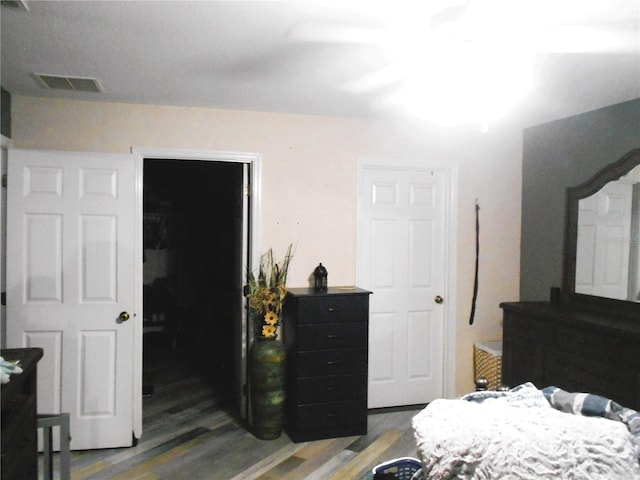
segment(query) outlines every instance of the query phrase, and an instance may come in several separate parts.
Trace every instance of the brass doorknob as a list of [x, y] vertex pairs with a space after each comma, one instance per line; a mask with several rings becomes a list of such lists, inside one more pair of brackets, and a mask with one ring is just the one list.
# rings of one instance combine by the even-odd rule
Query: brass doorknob
[[130, 316], [130, 315], [128, 312], [124, 311], [122, 312], [121, 312], [118, 318], [119, 321], [122, 322], [129, 320]]
[[439, 296], [441, 295], [436, 295], [434, 299], [435, 303], [440, 304], [442, 304], [444, 301], [443, 297]]

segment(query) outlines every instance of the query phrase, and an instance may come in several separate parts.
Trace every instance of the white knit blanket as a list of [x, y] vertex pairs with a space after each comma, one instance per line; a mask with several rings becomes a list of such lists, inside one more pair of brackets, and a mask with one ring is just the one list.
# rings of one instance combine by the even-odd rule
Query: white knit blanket
[[499, 402], [474, 403], [462, 400], [447, 400], [441, 399], [431, 403], [412, 420], [425, 480], [465, 479], [482, 480], [513, 479], [522, 480], [559, 479], [582, 480], [640, 480], [640, 466], [635, 456], [630, 433], [623, 423], [601, 418], [580, 416], [561, 412], [549, 406], [531, 407], [518, 407]]

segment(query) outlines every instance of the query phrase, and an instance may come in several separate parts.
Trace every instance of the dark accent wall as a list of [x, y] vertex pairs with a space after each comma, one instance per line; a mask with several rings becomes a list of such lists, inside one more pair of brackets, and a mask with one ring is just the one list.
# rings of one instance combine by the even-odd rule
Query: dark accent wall
[[5, 88], [0, 87], [0, 133], [7, 138], [11, 138], [11, 96], [9, 92], [4, 89]]
[[549, 300], [549, 288], [561, 286], [564, 230], [565, 198], [566, 187], [582, 184], [608, 164], [617, 160], [630, 150], [640, 147], [640, 98], [630, 101], [530, 128], [523, 130], [523, 168], [520, 300]]

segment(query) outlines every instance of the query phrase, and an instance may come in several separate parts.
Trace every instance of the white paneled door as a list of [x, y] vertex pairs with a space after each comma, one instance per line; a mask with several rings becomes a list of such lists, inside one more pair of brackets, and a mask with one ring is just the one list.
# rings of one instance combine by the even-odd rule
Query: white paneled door
[[8, 175], [7, 276], [7, 347], [43, 347], [44, 355], [38, 366], [38, 411], [48, 413], [69, 412], [71, 420], [72, 449], [82, 449], [117, 447], [131, 445], [133, 428], [133, 387], [135, 356], [134, 325], [136, 284], [134, 275], [135, 163], [133, 156], [104, 154], [10, 150]]
[[449, 176], [446, 170], [412, 167], [386, 167], [365, 165], [360, 167], [358, 210], [358, 283], [373, 292], [370, 303], [369, 358], [369, 408], [375, 408], [426, 403], [444, 395], [445, 324], [447, 301], [446, 280], [448, 220], [447, 196]]

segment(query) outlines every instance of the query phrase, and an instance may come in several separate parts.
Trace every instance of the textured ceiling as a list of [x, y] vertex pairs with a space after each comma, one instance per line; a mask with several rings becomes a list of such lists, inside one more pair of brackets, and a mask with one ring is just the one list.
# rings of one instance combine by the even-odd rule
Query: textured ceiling
[[[125, 1], [27, 1], [28, 11], [8, 6], [1, 8], [1, 62], [0, 79], [2, 86], [13, 94], [117, 102], [212, 107], [232, 109], [362, 117], [391, 115], [397, 113], [381, 107], [381, 90], [355, 91], [344, 88], [346, 84], [385, 67], [389, 63], [388, 50], [376, 42], [301, 41], [292, 34], [311, 22], [356, 27], [385, 27], [385, 20], [340, 6], [342, 2], [324, 3], [313, 2]], [[606, 25], [632, 35], [631, 47], [622, 52], [551, 54], [540, 57], [536, 65], [534, 87], [526, 101], [519, 106], [518, 114], [528, 123], [551, 120], [640, 97], [640, 4], [635, 0], [601, 0], [601, 8], [576, 16], [582, 24]], [[98, 78], [103, 93], [47, 90], [34, 78], [34, 73]], [[410, 3], [388, 3], [405, 9]], [[557, 0], [558, 5], [570, 0]]]

